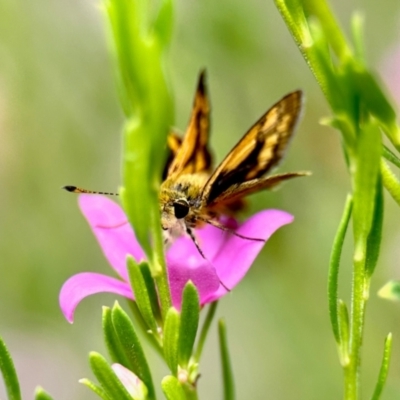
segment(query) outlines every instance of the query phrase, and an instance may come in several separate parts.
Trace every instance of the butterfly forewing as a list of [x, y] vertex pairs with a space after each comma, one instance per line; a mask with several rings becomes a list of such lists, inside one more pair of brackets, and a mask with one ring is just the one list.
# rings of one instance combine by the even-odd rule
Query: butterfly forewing
[[[201, 195], [205, 208], [222, 200], [226, 202], [236, 199], [259, 190], [274, 186], [278, 183], [276, 178], [273, 182], [265, 178], [260, 183], [260, 178], [279, 163], [283, 156], [300, 114], [302, 101], [302, 91], [297, 91], [287, 95], [267, 111], [250, 129], [217, 168], [213, 173], [203, 188]], [[281, 181], [304, 173], [294, 173], [291, 175], [283, 174]]]
[[185, 174], [191, 174], [210, 170], [211, 166], [211, 156], [207, 146], [208, 145], [210, 122], [210, 109], [205, 80], [205, 71], [202, 71], [200, 75], [191, 116], [187, 130], [178, 150], [178, 141], [176, 137], [171, 136], [168, 141], [168, 145], [174, 154], [174, 146], [176, 149], [175, 156], [168, 168], [168, 178]]

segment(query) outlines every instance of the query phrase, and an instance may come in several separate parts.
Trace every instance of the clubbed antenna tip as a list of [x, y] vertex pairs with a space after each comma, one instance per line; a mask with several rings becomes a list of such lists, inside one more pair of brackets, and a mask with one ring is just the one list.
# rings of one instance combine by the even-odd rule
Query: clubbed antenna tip
[[69, 185], [67, 185], [61, 188], [70, 192], [77, 193], [96, 194], [107, 195], [114, 196], [118, 196], [118, 193], [107, 192], [95, 191], [84, 189], [75, 186]]

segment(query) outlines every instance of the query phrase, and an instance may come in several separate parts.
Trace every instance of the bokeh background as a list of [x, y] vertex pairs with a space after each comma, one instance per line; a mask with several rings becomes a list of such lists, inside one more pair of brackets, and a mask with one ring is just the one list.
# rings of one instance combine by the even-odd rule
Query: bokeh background
[[[59, 189], [67, 183], [109, 192], [117, 189], [120, 183], [120, 162], [122, 115], [118, 102], [100, 0], [43, 0], [39, 1], [1, 0], [0, 8], [0, 333], [7, 343], [16, 363], [24, 398], [32, 398], [35, 385], [40, 384], [58, 400], [96, 398], [89, 390], [77, 382], [80, 377], [92, 377], [87, 360], [88, 351], [95, 350], [105, 353], [101, 330], [101, 305], [113, 305], [114, 295], [98, 295], [83, 302], [78, 308], [74, 325], [69, 325], [62, 316], [58, 304], [58, 293], [64, 281], [73, 274], [82, 271], [111, 272], [77, 206], [77, 198]], [[175, 32], [167, 64], [176, 105], [175, 125], [184, 131], [188, 119], [198, 72], [207, 67], [212, 106], [212, 144], [217, 160], [221, 160], [252, 123], [277, 100], [290, 91], [301, 87], [308, 97], [303, 120], [280, 171], [311, 170], [314, 176], [290, 182], [277, 192], [254, 194], [248, 212], [276, 206], [295, 214], [295, 223], [282, 229], [267, 244], [245, 280], [220, 303], [217, 316], [226, 318], [238, 399], [338, 399], [342, 397], [342, 374], [328, 316], [326, 289], [329, 254], [349, 185], [338, 133], [319, 124], [319, 119], [330, 114], [325, 100], [287, 31], [272, 1], [250, 0], [189, 1], [177, 0]], [[390, 330], [394, 335], [393, 357], [384, 399], [400, 399], [400, 305], [379, 299], [375, 293], [388, 279], [400, 277], [400, 211], [386, 194], [383, 246], [368, 305], [363, 353], [362, 380], [365, 398], [369, 398], [376, 380], [385, 336]], [[357, 10], [366, 16], [366, 47], [370, 65], [378, 72], [387, 74], [388, 87], [399, 97], [400, 86], [394, 80], [400, 64], [396, 64], [396, 46], [400, 46], [400, 4], [398, 0], [340, 1], [330, 2], [347, 34], [352, 13]], [[222, 398], [216, 328], [214, 324], [206, 347], [199, 384], [201, 398], [212, 400]], [[340, 296], [349, 301], [351, 254], [351, 234], [343, 255]], [[166, 370], [156, 355], [150, 355], [158, 382]], [[4, 388], [0, 382], [0, 398], [4, 398]]]

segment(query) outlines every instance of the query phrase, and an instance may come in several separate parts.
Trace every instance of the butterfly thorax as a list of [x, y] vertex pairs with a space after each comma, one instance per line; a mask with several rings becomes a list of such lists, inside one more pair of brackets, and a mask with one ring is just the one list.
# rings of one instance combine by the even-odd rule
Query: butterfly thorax
[[207, 173], [195, 173], [193, 174], [183, 174], [177, 177], [173, 177], [169, 178], [162, 183], [159, 196], [161, 216], [161, 221], [162, 229], [167, 232], [174, 238], [184, 235], [187, 231], [187, 228], [192, 228], [202, 226], [202, 219], [210, 217], [204, 208], [201, 193], [204, 186], [209, 176]]

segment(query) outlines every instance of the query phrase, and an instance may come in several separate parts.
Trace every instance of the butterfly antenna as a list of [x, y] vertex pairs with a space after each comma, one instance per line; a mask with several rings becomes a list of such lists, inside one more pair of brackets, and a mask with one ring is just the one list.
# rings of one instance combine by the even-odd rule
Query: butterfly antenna
[[70, 192], [75, 193], [95, 194], [118, 196], [120, 195], [117, 193], [105, 192], [97, 191], [93, 191], [85, 189], [80, 188], [75, 186], [68, 185], [61, 188], [63, 189]]
[[243, 239], [253, 241], [265, 242], [267, 240], [265, 240], [261, 238], [257, 238], [245, 236], [238, 233], [234, 230], [227, 227], [216, 221], [209, 220], [201, 218], [202, 221], [208, 224], [221, 230]]

